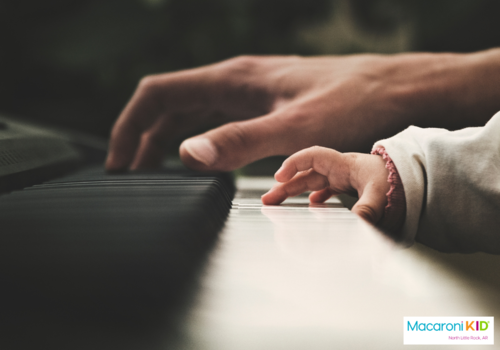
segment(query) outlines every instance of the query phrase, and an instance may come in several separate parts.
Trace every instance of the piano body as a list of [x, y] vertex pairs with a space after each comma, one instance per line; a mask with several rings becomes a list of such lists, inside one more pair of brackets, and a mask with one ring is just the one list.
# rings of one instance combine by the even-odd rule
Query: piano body
[[[0, 132], [0, 167], [11, 166], [1, 152], [27, 145], [19, 134], [39, 139], [31, 143], [41, 155], [50, 146], [55, 155], [46, 155], [43, 164], [22, 167], [20, 160], [15, 171], [0, 173], [3, 193], [0, 197], [0, 276], [2, 283], [0, 349], [201, 349], [205, 350], [296, 349], [403, 349], [403, 316], [500, 316], [499, 257], [485, 254], [441, 254], [418, 244], [406, 250], [355, 216], [335, 197], [323, 205], [310, 206], [304, 196], [288, 199], [282, 206], [262, 206], [260, 196], [272, 186], [272, 178], [237, 178], [235, 192], [228, 174], [201, 175], [177, 169], [149, 173], [105, 174], [99, 166], [87, 167], [102, 162], [106, 148], [75, 135], [52, 132], [2, 119], [3, 127]], [[8, 129], [17, 129], [18, 136], [5, 136]], [[466, 345], [456, 345], [460, 349], [473, 348]]]

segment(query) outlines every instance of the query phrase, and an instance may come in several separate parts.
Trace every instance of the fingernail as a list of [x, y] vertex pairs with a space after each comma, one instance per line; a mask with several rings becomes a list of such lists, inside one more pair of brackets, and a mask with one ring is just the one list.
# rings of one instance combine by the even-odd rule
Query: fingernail
[[208, 166], [215, 164], [217, 157], [217, 153], [215, 148], [211, 141], [206, 138], [192, 138], [194, 139], [189, 139], [183, 142], [183, 145], [190, 155], [197, 160], [202, 163]]

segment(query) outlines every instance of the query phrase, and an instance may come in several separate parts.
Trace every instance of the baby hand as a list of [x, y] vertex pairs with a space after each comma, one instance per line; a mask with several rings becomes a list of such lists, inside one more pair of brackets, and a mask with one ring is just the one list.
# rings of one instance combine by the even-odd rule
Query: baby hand
[[372, 224], [378, 224], [382, 218], [387, 201], [386, 195], [391, 187], [387, 180], [389, 173], [385, 166], [385, 162], [381, 156], [356, 153], [341, 153], [329, 148], [315, 146], [299, 151], [286, 159], [280, 169], [275, 173], [275, 178], [279, 183], [268, 192], [262, 196], [262, 203], [268, 205], [275, 205], [279, 204], [289, 197], [295, 196], [307, 191], [315, 191], [309, 195], [310, 203], [323, 203], [333, 195], [344, 193], [358, 195], [359, 199], [352, 209], [353, 212]]

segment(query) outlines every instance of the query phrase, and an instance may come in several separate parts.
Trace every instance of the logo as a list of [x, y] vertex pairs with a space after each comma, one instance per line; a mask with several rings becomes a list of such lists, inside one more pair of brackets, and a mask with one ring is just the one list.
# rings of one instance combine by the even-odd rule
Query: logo
[[404, 317], [404, 344], [435, 344], [490, 345], [494, 344], [494, 317]]

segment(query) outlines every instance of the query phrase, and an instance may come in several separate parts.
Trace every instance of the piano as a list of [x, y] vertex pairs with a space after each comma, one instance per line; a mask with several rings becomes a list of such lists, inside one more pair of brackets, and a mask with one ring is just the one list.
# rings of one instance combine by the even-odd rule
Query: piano
[[[239, 177], [235, 180], [228, 174], [199, 174], [169, 165], [160, 171], [106, 175], [101, 166], [105, 153], [105, 144], [86, 136], [66, 131], [58, 131], [0, 118], [0, 207], [1, 349], [201, 349], [205, 350], [298, 349], [403, 349], [404, 316], [500, 316], [500, 257], [486, 254], [443, 254], [418, 244], [408, 249], [399, 246], [389, 237], [359, 219], [336, 197], [321, 205], [309, 205], [306, 196], [292, 197], [279, 206], [262, 206], [259, 197], [273, 185], [272, 177]], [[473, 348], [466, 345], [449, 346], [461, 349]]]

